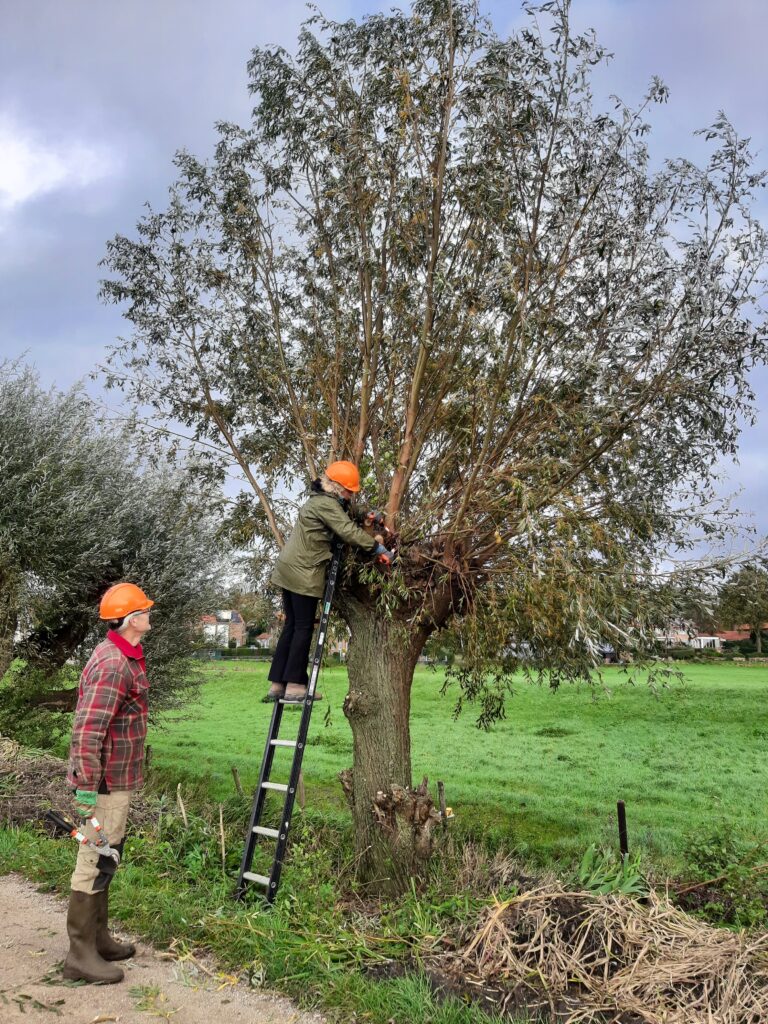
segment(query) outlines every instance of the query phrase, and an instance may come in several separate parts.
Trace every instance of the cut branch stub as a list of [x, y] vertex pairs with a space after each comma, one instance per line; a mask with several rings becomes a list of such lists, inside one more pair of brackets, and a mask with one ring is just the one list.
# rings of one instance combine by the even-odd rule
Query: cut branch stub
[[348, 768], [342, 770], [338, 775], [342, 788], [350, 808], [353, 808], [354, 804], [354, 797], [352, 775], [352, 770]]
[[433, 830], [441, 820], [439, 810], [435, 807], [428, 790], [428, 780], [426, 776], [418, 787], [412, 788], [393, 784], [388, 792], [378, 791], [373, 802], [373, 813], [380, 827], [387, 832], [390, 845], [406, 849], [410, 848], [413, 857], [424, 861], [431, 856], [433, 845]]

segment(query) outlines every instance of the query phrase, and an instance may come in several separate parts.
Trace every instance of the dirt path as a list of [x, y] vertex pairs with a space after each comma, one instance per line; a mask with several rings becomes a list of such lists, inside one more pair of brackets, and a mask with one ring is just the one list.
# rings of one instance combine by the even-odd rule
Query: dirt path
[[197, 961], [178, 962], [140, 942], [136, 957], [123, 963], [126, 979], [118, 985], [102, 986], [65, 983], [59, 970], [68, 947], [65, 922], [66, 904], [62, 899], [38, 892], [34, 886], [17, 876], [4, 876], [0, 878], [0, 1020], [5, 1024], [54, 1024], [59, 1017], [68, 1024], [147, 1024], [164, 1019], [176, 1024], [323, 1024], [321, 1015], [299, 1011], [289, 1000], [254, 990], [234, 978], [216, 972], [214, 965]]

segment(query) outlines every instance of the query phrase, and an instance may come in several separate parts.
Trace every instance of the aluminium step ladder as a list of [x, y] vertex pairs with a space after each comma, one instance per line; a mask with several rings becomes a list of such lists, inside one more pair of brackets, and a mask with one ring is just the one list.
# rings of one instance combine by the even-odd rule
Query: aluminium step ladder
[[[298, 785], [314, 701], [314, 696], [322, 660], [333, 598], [341, 561], [342, 544], [334, 544], [321, 611], [317, 639], [307, 691], [307, 697], [302, 705], [280, 700], [275, 702], [266, 742], [240, 869], [235, 897], [241, 900], [251, 883], [263, 886], [267, 903], [273, 903], [278, 889]], [[258, 840], [262, 837], [276, 841], [274, 857], [269, 875], [263, 875], [250, 871]], [[294, 753], [288, 783], [274, 782], [270, 779], [275, 751], [278, 747], [294, 748]], [[268, 791], [277, 791], [285, 794], [280, 825], [276, 828], [263, 826], [261, 822]], [[285, 704], [303, 708], [296, 739], [279, 739], [279, 733]]]

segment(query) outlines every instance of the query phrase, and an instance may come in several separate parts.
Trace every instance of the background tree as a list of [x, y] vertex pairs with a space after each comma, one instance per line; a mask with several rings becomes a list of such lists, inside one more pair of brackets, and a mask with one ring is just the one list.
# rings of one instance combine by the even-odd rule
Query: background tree
[[252, 636], [268, 631], [276, 617], [276, 609], [273, 600], [263, 592], [257, 592], [238, 585], [228, 591], [224, 600], [225, 607], [238, 611], [246, 624], [248, 636], [248, 643], [253, 643]]
[[[146, 645], [153, 684], [153, 710], [177, 706], [192, 693], [199, 677], [190, 658], [201, 613], [218, 604], [216, 581], [223, 551], [209, 512], [210, 498], [182, 470], [159, 472], [141, 465], [132, 454], [135, 435], [99, 423], [98, 411], [79, 387], [65, 394], [41, 391], [33, 371], [16, 366], [0, 366], [0, 553], [0, 604], [2, 615], [0, 679], [5, 674], [13, 657], [21, 659], [11, 684], [0, 689], [0, 729], [21, 724], [41, 710], [72, 710], [76, 697], [75, 680], [64, 686], [58, 672], [70, 658], [82, 662], [104, 631], [98, 624], [98, 601], [106, 588], [124, 577], [136, 581], [154, 597], [158, 613]], [[47, 729], [39, 728], [41, 741]]]
[[414, 665], [427, 637], [453, 620], [462, 645], [459, 699], [479, 700], [482, 724], [500, 715], [522, 643], [552, 682], [589, 675], [602, 642], [640, 651], [656, 614], [654, 565], [661, 553], [689, 545], [693, 528], [716, 534], [721, 527], [711, 481], [717, 454], [736, 451], [740, 417], [751, 418], [748, 372], [766, 356], [766, 328], [760, 309], [767, 235], [751, 215], [753, 196], [766, 179], [724, 115], [705, 131], [712, 155], [704, 168], [676, 159], [652, 172], [644, 139], [648, 106], [667, 97], [657, 80], [637, 109], [594, 110], [589, 77], [606, 53], [591, 35], [571, 36], [566, 2], [541, 4], [520, 34], [502, 41], [467, 0], [416, 0], [412, 10], [337, 24], [314, 14], [302, 30], [294, 56], [277, 47], [254, 50], [248, 67], [255, 107], [250, 125], [220, 124], [215, 155], [208, 163], [181, 152], [167, 209], [142, 216], [135, 239], [118, 236], [107, 246], [105, 298], [123, 304], [134, 333], [111, 355], [107, 382], [121, 388], [162, 427], [182, 423], [219, 477], [233, 461], [247, 486], [239, 501], [238, 526], [273, 547], [281, 545], [293, 511], [291, 496], [329, 460], [347, 457], [361, 464], [367, 500], [383, 507], [400, 537], [401, 568], [390, 578], [352, 561], [338, 605], [351, 631], [346, 711], [354, 737], [354, 770], [348, 783], [362, 878], [401, 880], [429, 848], [427, 808], [402, 797], [411, 780], [409, 708]]
[[735, 572], [722, 587], [720, 594], [719, 617], [721, 624], [730, 629], [746, 624], [754, 634], [757, 653], [762, 653], [762, 632], [768, 621], [768, 565], [763, 561], [744, 566]]

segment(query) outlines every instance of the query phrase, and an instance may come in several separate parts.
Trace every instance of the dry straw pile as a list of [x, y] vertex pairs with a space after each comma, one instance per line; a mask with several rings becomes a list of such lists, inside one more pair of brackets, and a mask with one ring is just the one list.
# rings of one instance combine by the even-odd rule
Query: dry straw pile
[[716, 929], [696, 920], [653, 893], [643, 903], [617, 895], [599, 896], [548, 885], [489, 907], [476, 925], [463, 933], [455, 950], [440, 956], [434, 965], [470, 986], [493, 992], [499, 1008], [537, 1010], [548, 1019], [570, 1024], [603, 1021], [641, 1024], [766, 1024], [768, 1020], [768, 936]]

